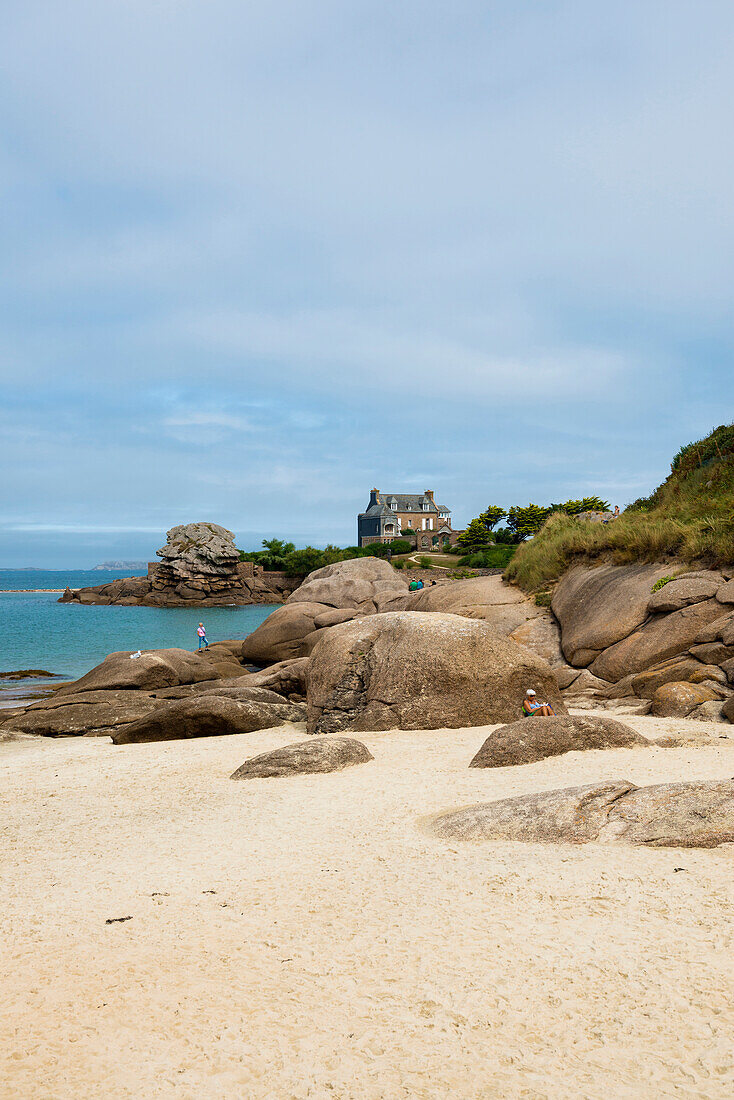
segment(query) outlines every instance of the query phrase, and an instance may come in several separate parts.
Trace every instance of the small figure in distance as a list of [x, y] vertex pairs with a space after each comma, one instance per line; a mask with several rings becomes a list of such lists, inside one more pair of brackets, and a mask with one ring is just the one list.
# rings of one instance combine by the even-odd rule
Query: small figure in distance
[[620, 510], [618, 505], [615, 505], [613, 512], [613, 518], [618, 518], [620, 514]]
[[200, 622], [197, 629], [197, 633], [199, 640], [199, 646], [198, 644], [199, 651], [202, 647], [202, 645], [207, 649], [209, 645], [206, 635], [206, 630], [202, 623]]
[[526, 696], [522, 708], [522, 713], [524, 717], [537, 716], [555, 716], [555, 711], [548, 705], [537, 700], [536, 693], [533, 689], [527, 689]]

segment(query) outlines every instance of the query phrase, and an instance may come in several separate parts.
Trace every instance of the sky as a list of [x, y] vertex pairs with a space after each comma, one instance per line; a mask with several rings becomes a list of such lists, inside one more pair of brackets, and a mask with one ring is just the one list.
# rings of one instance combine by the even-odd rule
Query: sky
[[556, 0], [104, 0], [25, 0], [0, 8], [0, 566], [87, 567], [107, 558], [151, 558], [171, 525], [207, 519], [232, 529], [245, 549], [272, 535], [303, 543], [351, 545], [371, 487], [406, 492], [433, 489], [460, 528], [489, 504], [546, 503], [596, 493], [621, 507], [660, 484], [678, 447], [733, 419], [733, 201], [734, 7], [729, 0]]

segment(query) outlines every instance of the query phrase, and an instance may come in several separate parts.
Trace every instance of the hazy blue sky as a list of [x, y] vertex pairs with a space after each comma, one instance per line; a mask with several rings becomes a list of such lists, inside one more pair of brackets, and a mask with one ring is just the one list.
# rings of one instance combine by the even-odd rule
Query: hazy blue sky
[[0, 565], [87, 565], [109, 556], [150, 556], [172, 524], [206, 518], [233, 528], [246, 547], [272, 532], [302, 541], [350, 543], [371, 486], [408, 492], [433, 487], [460, 527], [488, 503], [547, 502], [596, 491], [622, 505], [659, 484], [677, 447], [732, 418], [734, 5], [730, 1], [376, 0], [27, 0], [3, 4], [0, 19], [0, 213], [4, 262], [0, 274]]

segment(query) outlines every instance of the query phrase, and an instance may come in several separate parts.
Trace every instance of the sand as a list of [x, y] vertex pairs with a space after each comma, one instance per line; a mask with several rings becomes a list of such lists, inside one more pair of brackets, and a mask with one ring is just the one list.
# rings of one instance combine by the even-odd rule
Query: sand
[[[502, 844], [448, 845], [425, 836], [416, 825], [420, 816], [481, 800], [615, 777], [647, 782], [734, 776], [734, 739], [702, 747], [575, 753], [528, 766], [482, 771], [466, 767], [488, 730], [365, 734], [374, 762], [336, 774], [234, 783], [228, 776], [248, 756], [301, 738], [298, 726], [261, 733], [174, 743], [113, 747], [107, 738], [21, 741], [0, 746], [2, 914], [0, 1097], [54, 1100], [105, 1098], [337, 1098], [343, 1100], [672, 1097], [730, 1098], [733, 1094], [734, 845], [708, 851]], [[648, 736], [703, 724], [636, 717], [629, 722]]]

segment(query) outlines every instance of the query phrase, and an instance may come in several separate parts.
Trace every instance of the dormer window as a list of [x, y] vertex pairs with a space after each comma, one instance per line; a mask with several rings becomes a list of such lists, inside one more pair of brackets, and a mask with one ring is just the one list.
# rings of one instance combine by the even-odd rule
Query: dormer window
[[422, 504], [423, 511], [428, 511], [429, 509], [429, 504], [428, 502], [424, 500]]

